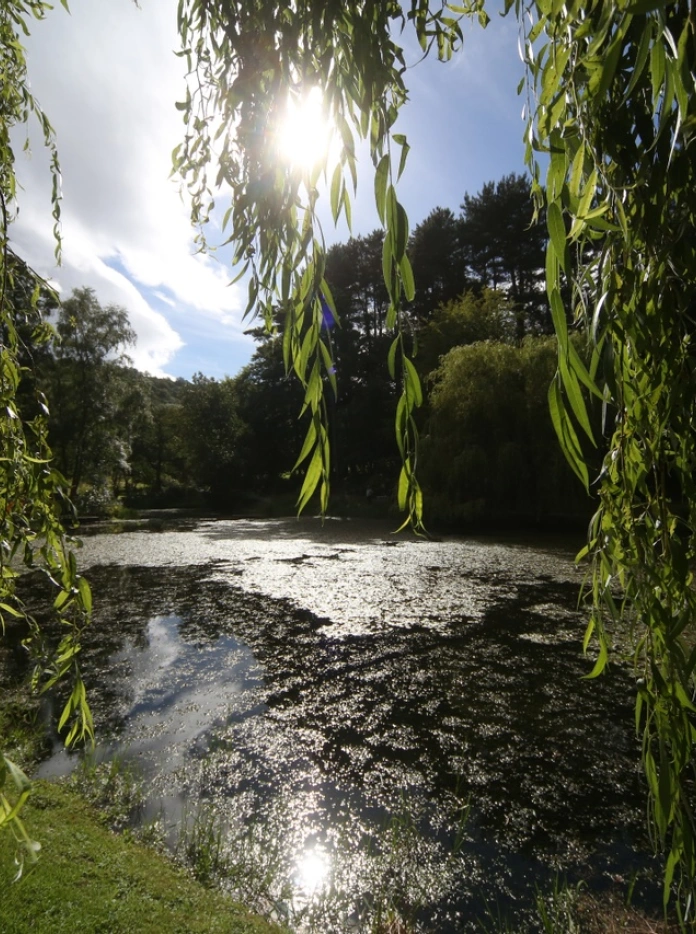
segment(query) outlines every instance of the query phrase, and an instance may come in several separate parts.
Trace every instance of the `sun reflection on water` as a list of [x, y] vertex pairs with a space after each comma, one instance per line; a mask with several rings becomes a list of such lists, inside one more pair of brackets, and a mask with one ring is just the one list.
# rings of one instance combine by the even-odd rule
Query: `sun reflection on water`
[[331, 869], [331, 860], [329, 855], [323, 847], [316, 846], [302, 852], [296, 862], [295, 869], [295, 880], [301, 892], [306, 898], [310, 898], [319, 893], [326, 887]]

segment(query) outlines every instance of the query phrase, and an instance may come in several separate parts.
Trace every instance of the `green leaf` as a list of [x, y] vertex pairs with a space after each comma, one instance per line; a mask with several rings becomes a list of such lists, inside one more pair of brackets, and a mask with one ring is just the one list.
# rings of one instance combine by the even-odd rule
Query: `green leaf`
[[349, 231], [352, 231], [352, 211], [350, 198], [346, 187], [344, 186], [343, 190], [342, 203], [344, 214]]
[[410, 147], [407, 142], [406, 137], [402, 134], [395, 134], [393, 138], [395, 142], [399, 143], [401, 146], [401, 151], [399, 165], [397, 175], [397, 182], [402, 177], [407, 161], [408, 155], [410, 151]]
[[592, 444], [596, 446], [585, 404], [578, 382], [574, 373], [570, 370], [564, 357], [560, 355], [559, 360], [559, 368], [563, 385], [572, 409], [580, 425]]
[[661, 42], [657, 41], [652, 46], [650, 54], [650, 67], [652, 86], [653, 107], [656, 111], [665, 75], [665, 70], [666, 62], [664, 48]]
[[[636, 85], [643, 73], [650, 49], [651, 37], [651, 30], [646, 28], [642, 32], [641, 38], [630, 80], [625, 92], [623, 100], [624, 105], [628, 101]], [[638, 12], [629, 8], [629, 12], [633, 13]]]
[[316, 489], [322, 474], [322, 470], [323, 464], [321, 450], [318, 444], [314, 450], [314, 454], [306, 473], [297, 504], [298, 509], [298, 513], [301, 513], [310, 500]]
[[302, 449], [292, 469], [291, 473], [294, 473], [309, 455], [315, 445], [317, 437], [316, 423], [316, 419], [313, 417], [310, 422], [309, 426]]
[[670, 851], [665, 868], [663, 882], [663, 907], [666, 913], [672, 895], [671, 888], [675, 870], [679, 864], [682, 856], [682, 850], [674, 843]]
[[[383, 280], [390, 296], [393, 300], [393, 282], [392, 275], [393, 261], [392, 242], [390, 236], [385, 236], [383, 244], [382, 257], [382, 266]], [[389, 327], [388, 322], [386, 327]]]
[[90, 586], [88, 582], [84, 577], [80, 577], [78, 581], [78, 589], [86, 613], [91, 613], [92, 609], [92, 595]]
[[412, 267], [407, 254], [405, 252], [400, 261], [399, 266], [401, 273], [404, 292], [404, 296], [407, 301], [413, 301], [415, 294], [415, 282]]
[[73, 597], [69, 589], [67, 590], [61, 590], [58, 594], [54, 600], [54, 608], [59, 611], [63, 609], [68, 603], [72, 601]]
[[589, 488], [589, 474], [583, 459], [577, 436], [568, 417], [556, 379], [554, 379], [549, 387], [548, 402], [553, 426], [559, 441], [562, 450], [569, 464], [582, 483], [586, 490]]
[[320, 290], [326, 301], [337, 324], [340, 324], [339, 316], [336, 307], [334, 298], [332, 292], [326, 279], [322, 278], [320, 286]]
[[18, 792], [28, 791], [31, 787], [31, 781], [21, 769], [11, 760], [4, 756], [3, 759], [6, 769], [7, 768]]
[[396, 411], [395, 420], [395, 431], [397, 443], [402, 460], [405, 460], [404, 433], [404, 425], [405, 421], [408, 416], [406, 396], [402, 393], [399, 398]]
[[584, 169], [585, 155], [585, 149], [584, 145], [580, 145], [576, 153], [572, 163], [569, 190], [572, 197], [577, 199], [579, 197], [581, 181]]
[[547, 226], [556, 257], [564, 272], [568, 272], [568, 250], [565, 226], [561, 209], [558, 203], [554, 201], [547, 206]]
[[403, 511], [406, 507], [409, 487], [408, 471], [405, 464], [401, 469], [398, 484], [398, 492], [397, 496], [398, 508]]
[[390, 165], [390, 161], [388, 155], [384, 155], [381, 159], [375, 172], [375, 178], [374, 182], [375, 190], [375, 201], [379, 218], [381, 223], [385, 225], [387, 206], [387, 188]]
[[578, 205], [578, 216], [584, 218], [588, 215], [596, 192], [598, 177], [597, 169], [593, 169], [586, 183]]
[[559, 357], [567, 357], [569, 350], [569, 339], [568, 330], [564, 306], [558, 289], [554, 288], [549, 297], [553, 325], [559, 344]]
[[[419, 377], [414, 365], [410, 359], [404, 355], [403, 358], [404, 372], [404, 376], [407, 398], [407, 404], [410, 409], [414, 404], [417, 408], [422, 405], [423, 399], [422, 390]], [[409, 406], [409, 400], [411, 400], [411, 404]]]
[[612, 43], [602, 59], [601, 77], [594, 95], [598, 101], [605, 97], [614, 79], [623, 44], [623, 34], [620, 33]]
[[391, 238], [394, 262], [399, 263], [405, 252], [408, 239], [408, 219], [404, 208], [398, 201], [394, 186], [390, 185], [387, 190], [386, 201], [386, 216], [388, 237], [384, 240]]
[[337, 386], [334, 361], [329, 349], [326, 345], [323, 340], [319, 340], [319, 345], [320, 351], [323, 359], [325, 370], [334, 394], [334, 399], [337, 395]]
[[591, 680], [596, 678], [604, 672], [608, 661], [608, 649], [606, 639], [602, 636], [600, 636], [599, 643], [599, 654], [591, 672], [587, 675], [583, 676], [585, 680]]
[[591, 617], [586, 628], [583, 640], [583, 653], [586, 653], [596, 625], [594, 617]]
[[[673, 799], [671, 766], [666, 756], [661, 755], [660, 760], [660, 765], [658, 777], [658, 787], [659, 809], [662, 813], [662, 820], [665, 832], [672, 815], [672, 803]], [[656, 802], [656, 811], [658, 810]]]
[[579, 355], [572, 340], [569, 340], [567, 345], [569, 366], [583, 384], [598, 400], [603, 401], [603, 394], [599, 389]]
[[400, 336], [397, 336], [391, 343], [388, 353], [388, 370], [392, 380], [396, 379], [395, 370], [395, 366], [396, 354], [401, 342]]
[[332, 215], [334, 223], [338, 223], [341, 207], [341, 195], [343, 180], [342, 167], [340, 163], [336, 165], [333, 173], [330, 196]]

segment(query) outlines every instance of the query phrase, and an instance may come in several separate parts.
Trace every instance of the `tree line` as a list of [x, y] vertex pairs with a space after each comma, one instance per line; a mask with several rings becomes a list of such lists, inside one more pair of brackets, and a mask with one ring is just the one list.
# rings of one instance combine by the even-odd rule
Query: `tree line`
[[[463, 200], [459, 214], [437, 207], [414, 231], [409, 245], [417, 286], [408, 310], [408, 338], [425, 392], [425, 404], [419, 414], [421, 439], [418, 468], [430, 519], [457, 522], [587, 516], [591, 503], [575, 482], [560, 451], [548, 415], [546, 393], [556, 368], [556, 349], [543, 281], [544, 227], [533, 222], [529, 180], [511, 174]], [[46, 292], [41, 310], [55, 328], [55, 338], [43, 344], [32, 341], [25, 322], [26, 404], [41, 390], [48, 402], [50, 443], [69, 495], [83, 515], [104, 512], [120, 501], [128, 506], [204, 505], [221, 510], [249, 509], [255, 498], [296, 493], [298, 484], [289, 478], [302, 433], [298, 418], [304, 397], [300, 384], [284, 370], [282, 326], [254, 331], [257, 347], [249, 364], [237, 376], [216, 380], [199, 373], [190, 381], [161, 379], [141, 374], [129, 365], [128, 348], [136, 340], [124, 308], [101, 305], [91, 289], [78, 289], [59, 306]], [[383, 230], [333, 246], [327, 254], [326, 279], [333, 293], [336, 315], [326, 309], [324, 331], [335, 362], [336, 394], [329, 393], [333, 494], [352, 498], [353, 508], [374, 499], [388, 506], [394, 496], [400, 458], [394, 438], [393, 413], [399, 389], [386, 364], [392, 334], [386, 323], [389, 300], [382, 276]], [[21, 291], [33, 288], [30, 272], [15, 277], [16, 308], [22, 309]]]

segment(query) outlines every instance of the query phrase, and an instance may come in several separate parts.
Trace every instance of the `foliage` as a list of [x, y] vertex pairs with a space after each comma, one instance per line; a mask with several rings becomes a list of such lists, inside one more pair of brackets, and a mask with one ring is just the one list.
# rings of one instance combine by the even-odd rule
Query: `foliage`
[[[18, 393], [27, 347], [21, 341], [28, 330], [38, 345], [48, 336], [36, 313], [48, 293], [45, 285], [10, 250], [10, 227], [17, 210], [12, 132], [33, 117], [39, 121], [51, 156], [53, 214], [57, 224], [59, 216], [59, 171], [51, 126], [32, 96], [27, 79], [25, 57], [19, 34], [27, 32], [29, 20], [42, 18], [49, 6], [38, 0], [6, 0], [0, 9], [0, 410], [0, 628], [21, 623], [28, 627], [28, 643], [38, 655], [34, 681], [45, 689], [70, 673], [73, 687], [60, 719], [60, 730], [67, 728], [67, 742], [92, 735], [92, 723], [78, 664], [79, 636], [90, 615], [91, 597], [88, 582], [79, 575], [60, 521], [64, 480], [50, 465], [51, 454], [47, 443], [46, 402], [40, 395], [31, 409], [40, 413], [34, 417], [23, 417]], [[42, 644], [39, 626], [26, 612], [14, 589], [21, 566], [43, 568], [53, 587], [53, 610], [62, 623], [63, 636], [56, 650], [50, 653]], [[0, 755], [0, 829], [11, 829], [17, 842], [16, 855], [20, 873], [24, 856], [34, 857], [36, 850], [19, 817], [28, 793], [27, 781], [13, 762]]]
[[[685, 906], [696, 893], [696, 824], [692, 808], [695, 725], [693, 631], [696, 597], [692, 583], [695, 450], [692, 335], [696, 302], [694, 220], [696, 212], [696, 164], [691, 146], [696, 125], [696, 48], [692, 0], [596, 0], [592, 3], [507, 0], [519, 20], [527, 76], [521, 85], [529, 112], [528, 151], [538, 209], [544, 208], [549, 239], [544, 274], [558, 346], [558, 370], [549, 394], [552, 418], [564, 453], [586, 488], [591, 478], [579, 432], [595, 442], [583, 392], [603, 400], [611, 440], [599, 481], [601, 505], [590, 532], [593, 611], [587, 638], [596, 633], [601, 653], [592, 675], [600, 674], [609, 656], [605, 626], [627, 612], [636, 623], [637, 713], [656, 838], [668, 846], [665, 900], [677, 871]], [[393, 131], [399, 108], [406, 100], [404, 50], [392, 37], [406, 22], [413, 25], [423, 50], [447, 59], [460, 38], [459, 15], [485, 15], [480, 5], [355, 1], [343, 4], [265, 0], [212, 4], [199, 0], [180, 0], [179, 24], [194, 81], [183, 107], [188, 133], [174, 160], [194, 193], [194, 219], [204, 221], [211, 206], [207, 172], [215, 154], [220, 180], [232, 188], [232, 203], [225, 217], [238, 259], [252, 271], [249, 307], [259, 301], [269, 323], [277, 305], [283, 314], [286, 357], [302, 382], [311, 423], [297, 466], [310, 459], [299, 505], [321, 484], [323, 506], [328, 495], [329, 449], [322, 375], [332, 385], [332, 354], [322, 330], [322, 295], [334, 314], [324, 277], [325, 255], [315, 210], [325, 159], [305, 175], [277, 160], [273, 124], [286, 99], [317, 86], [338, 129], [340, 155], [328, 185], [334, 217], [351, 215], [346, 172], [355, 176], [355, 135], [368, 139], [374, 165], [377, 213], [385, 226], [384, 279], [390, 298], [387, 328], [398, 328], [388, 357], [391, 375], [401, 383], [396, 435], [403, 460], [398, 496], [417, 528], [422, 524], [422, 496], [416, 479], [417, 443], [414, 414], [423, 397], [402, 333], [403, 303], [416, 295], [407, 251], [408, 223], [394, 188], [408, 150], [405, 139]], [[588, 368], [570, 338], [563, 296], [571, 283], [574, 318], [585, 323], [594, 349]], [[543, 188], [538, 152], [548, 168]], [[398, 168], [392, 150], [401, 150]]]
[[[330, 186], [333, 220], [344, 215], [350, 226], [350, 188], [357, 180], [355, 137], [368, 140], [375, 171], [375, 198], [378, 215], [385, 228], [382, 266], [389, 302], [385, 328], [394, 334], [388, 360], [391, 377], [400, 381], [401, 393], [396, 419], [396, 436], [403, 460], [398, 499], [417, 529], [422, 526], [422, 496], [416, 476], [417, 434], [414, 413], [423, 400], [418, 375], [407, 353], [402, 327], [403, 303], [415, 295], [412, 267], [406, 253], [409, 231], [407, 216], [394, 186], [404, 167], [408, 149], [406, 137], [393, 131], [398, 112], [406, 98], [404, 50], [392, 39], [393, 28], [410, 20], [424, 49], [435, 45], [440, 59], [449, 58], [462, 32], [447, 6], [436, 12], [415, 1], [405, 14], [397, 0], [360, 0], [346, 4], [287, 3], [277, 0], [212, 4], [199, 0], [179, 0], [179, 30], [192, 79], [182, 109], [187, 128], [185, 139], [174, 155], [174, 167], [187, 182], [192, 196], [194, 222], [204, 223], [215, 205], [210, 188], [224, 183], [232, 193], [222, 224], [235, 248], [234, 262], [251, 273], [248, 310], [259, 308], [270, 328], [278, 309], [283, 316], [284, 366], [293, 368], [305, 391], [303, 411], [309, 415], [309, 428], [295, 467], [308, 463], [298, 505], [301, 511], [319, 486], [322, 509], [327, 507], [330, 478], [330, 450], [325, 386], [335, 392], [334, 360], [324, 326], [328, 315], [336, 319], [336, 309], [325, 277], [326, 253], [316, 209], [321, 174]], [[314, 167], [304, 170], [282, 159], [275, 139], [288, 99], [298, 100], [318, 88], [327, 115], [335, 122], [338, 156], [329, 181], [328, 153], [319, 154]], [[213, 157], [218, 168], [214, 182], [209, 177]], [[470, 12], [479, 12], [480, 2], [476, 0]]]
[[[426, 322], [440, 305], [457, 299], [464, 291], [469, 282], [462, 245], [462, 228], [461, 219], [456, 217], [451, 210], [438, 207], [433, 210], [424, 221], [417, 225], [410, 240], [408, 252], [412, 262], [415, 284], [415, 295], [409, 311], [417, 322]], [[484, 236], [492, 231], [483, 231]]]
[[473, 291], [467, 291], [460, 298], [441, 305], [433, 311], [429, 321], [418, 333], [419, 354], [416, 361], [422, 374], [427, 375], [439, 366], [441, 358], [453, 348], [482, 341], [509, 343], [514, 342], [516, 309], [501, 292], [485, 289], [478, 297]]
[[82, 757], [67, 782], [68, 787], [76, 792], [98, 810], [101, 820], [115, 832], [123, 831], [138, 817], [144, 802], [143, 784], [132, 765], [117, 755], [107, 761], [98, 762], [94, 753]]
[[297, 436], [297, 417], [303, 401], [303, 393], [295, 381], [288, 378], [284, 368], [282, 339], [277, 335], [263, 338], [250, 363], [236, 378], [235, 384], [239, 399], [239, 413], [246, 427], [242, 442], [243, 473], [248, 489], [254, 492], [276, 492], [283, 487], [282, 477], [292, 467], [291, 452]]
[[125, 496], [129, 504], [139, 504], [144, 496], [148, 507], [177, 505], [186, 494], [187, 478], [182, 401], [189, 383], [182, 379], [174, 380], [149, 376], [130, 368], [122, 370], [122, 377], [127, 386], [127, 397], [138, 400], [136, 418], [121, 421], [121, 427], [126, 429], [124, 440], [130, 452], [128, 463], [129, 471], [125, 477]]
[[[633, 626], [637, 685], [636, 724], [642, 736], [643, 761], [650, 791], [651, 824], [657, 843], [667, 847], [664, 898], [669, 900], [673, 878], [677, 882], [685, 911], [693, 913], [696, 893], [696, 817], [693, 812], [696, 735], [694, 622], [696, 618], [696, 593], [693, 584], [696, 454], [693, 341], [696, 303], [696, 164], [693, 147], [696, 124], [696, 34], [693, 3], [681, 2], [596, 3], [589, 6], [536, 3], [522, 19], [522, 4], [515, 5], [522, 25], [533, 122], [530, 126], [528, 155], [539, 198], [545, 197], [549, 241], [545, 274], [559, 346], [558, 374], [550, 393], [552, 415], [564, 452], [586, 486], [590, 478], [578, 440], [578, 430], [593, 439], [582, 395], [583, 389], [603, 399], [610, 442], [599, 481], [600, 507], [592, 524], [587, 552], [592, 562], [592, 613], [585, 643], [595, 634], [601, 651], [592, 677], [607, 665], [611, 626], [627, 615]], [[562, 276], [571, 272], [571, 251], [578, 257], [573, 282], [573, 316], [586, 325], [594, 349], [589, 373], [569, 340], [561, 294]], [[545, 189], [540, 188], [541, 172], [535, 152], [548, 153]]]
[[546, 409], [547, 390], [555, 370], [557, 354], [554, 338], [529, 338], [522, 345], [482, 342], [456, 347], [443, 357], [433, 377], [428, 426], [424, 434], [422, 475], [429, 514], [452, 521], [506, 515], [535, 520], [555, 515], [589, 517], [590, 499], [572, 485], [572, 476], [558, 448]]
[[69, 480], [69, 496], [74, 500], [84, 478], [89, 477], [94, 488], [103, 488], [114, 473], [128, 474], [130, 448], [128, 437], [132, 422], [144, 410], [136, 389], [121, 366], [128, 360], [123, 351], [125, 347], [134, 343], [135, 335], [129, 324], [126, 310], [116, 306], [102, 307], [91, 289], [78, 289], [60, 306], [56, 326], [58, 337], [51, 360], [44, 366], [47, 393], [51, 401], [50, 432], [58, 467]]
[[234, 380], [227, 378], [219, 382], [197, 373], [183, 395], [182, 406], [184, 446], [187, 454], [189, 475], [197, 486], [208, 489], [216, 505], [229, 505], [234, 488], [238, 489], [243, 479], [239, 446], [245, 432], [245, 426], [239, 414], [239, 398]]
[[460, 237], [464, 261], [471, 272], [472, 280], [481, 286], [496, 289], [503, 288], [516, 309], [516, 336], [520, 341], [526, 333], [549, 332], [550, 323], [543, 279], [545, 236], [544, 226], [534, 221], [530, 182], [525, 176], [511, 174], [496, 182], [487, 182], [475, 196], [464, 194]]

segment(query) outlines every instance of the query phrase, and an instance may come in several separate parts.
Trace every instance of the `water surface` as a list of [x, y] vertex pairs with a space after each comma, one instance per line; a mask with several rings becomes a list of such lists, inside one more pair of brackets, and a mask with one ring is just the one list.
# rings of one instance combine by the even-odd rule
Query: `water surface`
[[[336, 520], [204, 521], [186, 530], [127, 532], [86, 537], [80, 558], [94, 589], [96, 610], [84, 663], [104, 751], [120, 751], [139, 765], [150, 793], [146, 817], [161, 814], [169, 828], [205, 808], [219, 820], [231, 847], [272, 870], [262, 896], [277, 915], [320, 931], [366, 930], [380, 900], [432, 931], [473, 931], [487, 903], [516, 908], [560, 871], [597, 889], [638, 872], [638, 893], [650, 864], [644, 832], [644, 797], [634, 733], [630, 676], [618, 667], [597, 681], [582, 680], [592, 663], [580, 653], [585, 619], [577, 604], [582, 575], [573, 564], [573, 546], [451, 539], [441, 542], [394, 538], [386, 525]], [[59, 753], [43, 767], [48, 774], [71, 767], [67, 755]]]

